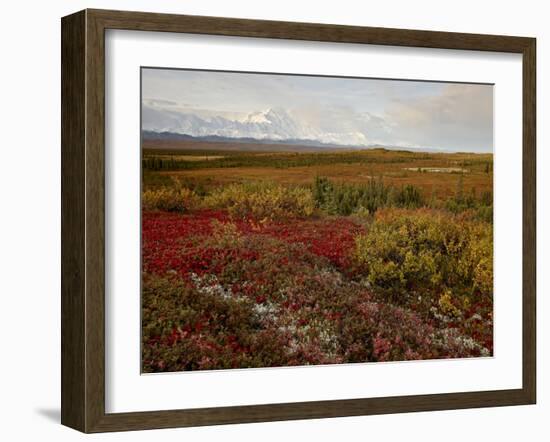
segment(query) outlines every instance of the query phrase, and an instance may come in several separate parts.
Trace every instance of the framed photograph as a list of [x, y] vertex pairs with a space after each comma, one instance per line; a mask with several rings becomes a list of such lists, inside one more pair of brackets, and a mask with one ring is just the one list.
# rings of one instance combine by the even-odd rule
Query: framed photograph
[[535, 274], [536, 179], [535, 136], [535, 42], [534, 38], [97, 10], [87, 10], [62, 18], [62, 423], [84, 432], [98, 432], [531, 404], [536, 401]]

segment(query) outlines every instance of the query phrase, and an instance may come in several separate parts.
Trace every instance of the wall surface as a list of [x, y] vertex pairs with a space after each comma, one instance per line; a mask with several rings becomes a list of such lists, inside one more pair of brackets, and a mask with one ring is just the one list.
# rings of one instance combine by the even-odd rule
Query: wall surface
[[83, 440], [85, 436], [59, 425], [60, 387], [60, 17], [87, 7], [359, 25], [532, 36], [538, 38], [538, 236], [539, 240], [538, 323], [539, 380], [538, 404], [533, 406], [304, 421], [112, 434], [89, 436], [96, 440], [208, 440], [271, 441], [307, 439], [316, 441], [357, 438], [434, 441], [497, 440], [547, 440], [550, 435], [550, 386], [548, 381], [550, 325], [542, 315], [550, 306], [546, 293], [550, 290], [550, 278], [547, 270], [550, 258], [550, 234], [542, 227], [550, 222], [550, 201], [546, 195], [549, 185], [550, 156], [544, 148], [550, 144], [550, 130], [545, 123], [550, 119], [550, 85], [545, 79], [550, 78], [550, 31], [545, 2], [526, 0], [520, 2], [464, 0], [460, 2], [423, 1], [398, 1], [376, 2], [343, 0], [332, 2], [280, 0], [276, 2], [205, 0], [172, 1], [56, 0], [45, 2], [22, 0], [4, 3], [1, 16], [0, 121], [3, 138], [0, 147], [0, 190], [2, 209], [0, 220], [0, 266], [2, 303], [0, 324], [1, 348], [0, 378], [1, 440], [45, 440], [63, 441]]

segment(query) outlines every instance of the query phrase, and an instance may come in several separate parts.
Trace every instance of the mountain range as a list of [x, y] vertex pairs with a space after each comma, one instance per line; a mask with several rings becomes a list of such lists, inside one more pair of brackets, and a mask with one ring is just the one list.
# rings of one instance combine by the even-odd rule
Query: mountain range
[[158, 132], [145, 130], [141, 132], [143, 140], [150, 141], [185, 141], [189, 142], [193, 141], [197, 142], [222, 143], [230, 143], [253, 144], [291, 146], [298, 146], [335, 149], [333, 148], [361, 149], [375, 146], [360, 146], [346, 145], [331, 143], [323, 143], [316, 140], [306, 139], [275, 139], [263, 138], [259, 139], [250, 137], [227, 137], [216, 135], [194, 136], [186, 134], [169, 132]]
[[270, 108], [266, 110], [240, 114], [193, 109], [168, 105], [150, 100], [144, 102], [142, 106], [142, 130], [149, 132], [183, 134], [195, 137], [205, 137], [214, 136], [235, 139], [246, 139], [278, 141], [295, 140], [303, 140], [314, 141], [323, 145], [364, 146], [368, 144], [365, 135], [361, 132], [351, 130], [331, 132], [314, 127], [295, 117], [287, 110], [280, 108]]
[[162, 141], [257, 144], [276, 146], [294, 146], [293, 150], [299, 150], [300, 146], [306, 148], [336, 148], [357, 149], [384, 148], [390, 150], [402, 150], [432, 152], [442, 152], [442, 149], [401, 146], [368, 143], [365, 136], [359, 132], [337, 133], [322, 132], [297, 121], [284, 109], [272, 108], [240, 115], [208, 112], [190, 109], [174, 108], [170, 106], [160, 106], [153, 102], [144, 102], [142, 109], [142, 139], [149, 142]]
[[[264, 139], [257, 139], [249, 137], [226, 137], [215, 135], [200, 136], [198, 137], [184, 134], [169, 132], [161, 132], [142, 130], [142, 140], [147, 143], [147, 148], [165, 148], [168, 142], [171, 148], [179, 147], [169, 142], [182, 143], [181, 148], [187, 149], [191, 147], [191, 143], [208, 143], [211, 149], [213, 143], [219, 143], [219, 150], [224, 150], [230, 146], [233, 151], [236, 144], [255, 145], [260, 145], [265, 146], [267, 150], [279, 150], [284, 151], [288, 150], [297, 151], [304, 150], [313, 151], [327, 149], [382, 149], [400, 151], [423, 152], [433, 153], [444, 152], [449, 152], [441, 149], [429, 148], [418, 148], [377, 144], [373, 144], [365, 146], [335, 144], [331, 143], [322, 143], [316, 140], [300, 139], [293, 139], [277, 140], [262, 138]], [[154, 142], [159, 142], [157, 147]]]

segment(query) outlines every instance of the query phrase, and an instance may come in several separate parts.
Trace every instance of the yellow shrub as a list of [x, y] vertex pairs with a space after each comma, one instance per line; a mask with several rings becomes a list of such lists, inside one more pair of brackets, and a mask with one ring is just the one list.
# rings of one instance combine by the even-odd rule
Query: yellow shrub
[[219, 247], [225, 248], [228, 247], [235, 247], [241, 242], [242, 236], [236, 224], [231, 222], [221, 222], [215, 219], [211, 223], [213, 230], [211, 238], [212, 243]]
[[[401, 209], [386, 209], [377, 212], [368, 232], [356, 238], [354, 259], [359, 271], [377, 291], [386, 295], [394, 302], [404, 303], [431, 294], [440, 307], [450, 307], [450, 289], [455, 296], [470, 297], [474, 295], [492, 296], [493, 266], [493, 248], [492, 225], [466, 216], [428, 209], [409, 210]], [[438, 298], [442, 292], [444, 297]]]
[[289, 187], [272, 183], [248, 183], [244, 184], [231, 184], [215, 191], [205, 199], [204, 203], [207, 207], [220, 208], [226, 208], [233, 217], [245, 217], [249, 216], [259, 219], [266, 218], [273, 219], [308, 216], [312, 214], [315, 206], [311, 191], [303, 187]]
[[441, 310], [444, 314], [454, 316], [460, 316], [460, 311], [452, 302], [451, 290], [447, 290], [439, 299], [438, 303]]
[[146, 210], [159, 210], [184, 212], [189, 210], [198, 205], [199, 198], [194, 193], [194, 192], [186, 188], [170, 188], [164, 187], [156, 190], [147, 190], [142, 193], [142, 207]]

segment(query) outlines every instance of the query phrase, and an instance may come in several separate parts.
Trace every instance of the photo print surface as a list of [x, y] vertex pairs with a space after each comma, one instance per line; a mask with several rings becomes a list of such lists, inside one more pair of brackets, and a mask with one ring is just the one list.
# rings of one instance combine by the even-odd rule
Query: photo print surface
[[142, 373], [148, 373], [461, 358], [491, 357], [493, 346], [493, 85], [483, 84], [154, 68], [141, 68], [142, 266], [141, 297]]

